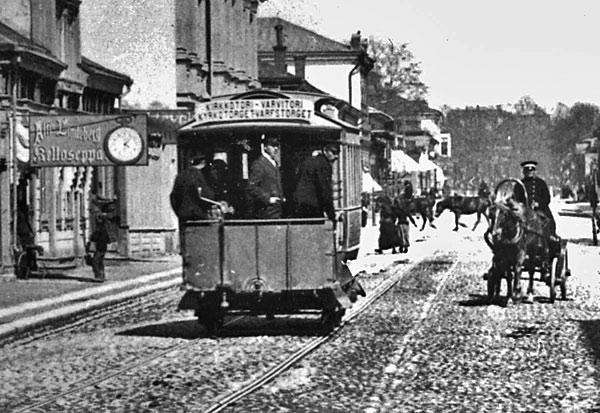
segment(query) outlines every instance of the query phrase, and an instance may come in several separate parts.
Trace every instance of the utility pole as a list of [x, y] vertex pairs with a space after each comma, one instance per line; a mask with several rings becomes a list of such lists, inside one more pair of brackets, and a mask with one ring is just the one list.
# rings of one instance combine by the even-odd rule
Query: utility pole
[[[12, 247], [16, 246], [17, 242], [17, 191], [18, 169], [16, 153], [17, 149], [16, 143], [17, 115], [17, 66], [20, 59], [19, 57], [15, 57], [12, 66], [11, 83], [11, 114], [9, 132], [9, 151], [8, 170], [12, 181], [9, 185], [11, 192], [11, 208], [10, 208], [12, 220]], [[16, 256], [12, 258], [16, 261]]]

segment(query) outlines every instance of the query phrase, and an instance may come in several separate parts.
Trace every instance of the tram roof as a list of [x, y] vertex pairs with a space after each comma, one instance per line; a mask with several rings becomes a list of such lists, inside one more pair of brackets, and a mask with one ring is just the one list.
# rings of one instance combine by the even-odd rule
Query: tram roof
[[274, 129], [344, 130], [356, 133], [360, 130], [358, 126], [351, 123], [346, 120], [360, 119], [364, 113], [342, 100], [330, 95], [310, 92], [288, 91], [283, 92], [261, 89], [239, 94], [219, 96], [210, 101], [198, 105], [193, 120], [179, 129], [179, 133], [186, 134], [204, 131], [234, 130], [251, 128]]

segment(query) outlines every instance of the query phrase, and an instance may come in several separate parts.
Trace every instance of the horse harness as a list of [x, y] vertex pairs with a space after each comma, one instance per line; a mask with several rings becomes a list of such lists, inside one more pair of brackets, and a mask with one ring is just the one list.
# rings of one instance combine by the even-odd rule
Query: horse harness
[[[519, 216], [509, 207], [502, 203], [496, 203], [496, 206], [512, 216], [516, 220], [519, 225], [517, 225], [517, 232], [514, 237], [508, 240], [502, 240], [504, 244], [517, 244], [522, 238], [524, 234], [528, 232], [538, 236], [538, 237], [543, 238], [544, 234], [535, 228], [528, 224], [528, 220], [524, 220]], [[494, 221], [494, 228], [497, 224], [497, 218]]]

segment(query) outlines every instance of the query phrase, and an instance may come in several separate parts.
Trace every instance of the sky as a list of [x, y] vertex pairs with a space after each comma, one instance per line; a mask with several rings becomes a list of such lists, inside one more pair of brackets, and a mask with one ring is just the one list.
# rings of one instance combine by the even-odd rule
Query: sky
[[600, 104], [600, 0], [506, 0], [500, 1], [474, 0], [268, 0], [259, 6], [259, 16], [279, 16], [333, 39], [348, 43], [351, 34], [360, 29], [363, 37], [386, 38], [396, 44], [408, 43], [416, 61], [421, 62], [421, 80], [430, 87], [427, 99], [431, 107], [438, 108], [443, 105], [459, 108], [467, 106], [513, 104], [526, 95], [532, 97], [536, 103], [550, 111], [560, 102], [570, 106], [577, 102]]

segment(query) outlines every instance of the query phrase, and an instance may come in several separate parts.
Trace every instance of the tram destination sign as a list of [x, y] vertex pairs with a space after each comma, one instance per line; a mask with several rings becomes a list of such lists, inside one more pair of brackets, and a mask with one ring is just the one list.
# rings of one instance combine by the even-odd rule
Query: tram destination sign
[[147, 125], [147, 114], [116, 114], [114, 115], [66, 115], [30, 116], [29, 133], [30, 165], [38, 167], [79, 166], [143, 166], [148, 164]]
[[297, 121], [310, 122], [313, 115], [313, 111], [314, 105], [311, 101], [302, 99], [251, 99], [243, 100], [217, 100], [200, 104], [196, 106], [195, 118], [197, 124], [219, 122], [242, 121], [255, 121], [259, 120], [276, 121]]

